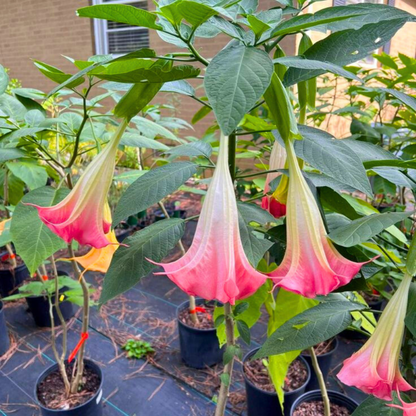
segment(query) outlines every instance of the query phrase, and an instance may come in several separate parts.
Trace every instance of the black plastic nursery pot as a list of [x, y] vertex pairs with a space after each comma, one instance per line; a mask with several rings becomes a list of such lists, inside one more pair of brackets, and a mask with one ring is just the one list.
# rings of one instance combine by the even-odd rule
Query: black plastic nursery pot
[[[358, 403], [352, 399], [341, 393], [329, 390], [328, 394], [330, 402], [344, 407], [352, 414], [358, 406]], [[290, 412], [290, 416], [294, 416], [293, 415], [298, 406], [305, 402], [320, 401], [322, 400], [321, 390], [314, 390], [306, 393], [299, 397], [293, 404]]]
[[[21, 265], [17, 267], [13, 270], [0, 270], [0, 293], [1, 297], [6, 297], [13, 294], [17, 292], [17, 288], [23, 281], [29, 277], [29, 272], [25, 264], [21, 264]], [[8, 253], [5, 252], [0, 253], [0, 257]]]
[[10, 344], [10, 340], [7, 327], [6, 324], [4, 312], [3, 304], [4, 303], [0, 302], [0, 356], [1, 356], [7, 352], [9, 348]]
[[[331, 368], [332, 360], [334, 353], [338, 350], [339, 342], [337, 338], [334, 338], [333, 343], [333, 349], [325, 353], [317, 356], [318, 363], [322, 373], [325, 380], [326, 381]], [[312, 366], [312, 360], [310, 356], [306, 353], [302, 353], [302, 357], [308, 362], [311, 373], [311, 377], [306, 389], [308, 391], [316, 390], [319, 389], [319, 383], [314, 370]]]
[[[50, 327], [52, 326], [49, 309], [49, 302], [47, 296], [30, 296], [26, 298], [26, 300], [30, 311], [38, 327]], [[68, 301], [63, 301], [59, 303], [59, 304], [62, 315], [65, 321], [66, 321], [73, 317], [75, 313], [74, 308], [72, 303]], [[60, 326], [60, 320], [56, 310], [55, 306], [53, 306], [53, 315], [55, 326]], [[68, 273], [58, 270], [58, 276], [68, 276]], [[69, 288], [63, 287], [59, 293], [62, 294]]]
[[[260, 389], [251, 382], [247, 377], [243, 368], [243, 373], [246, 391], [247, 409], [247, 416], [289, 416], [292, 405], [298, 398], [304, 394], [310, 380], [311, 374], [310, 366], [304, 358], [303, 356], [299, 356], [297, 359], [301, 360], [305, 365], [308, 371], [308, 377], [304, 384], [299, 389], [284, 393], [284, 411], [282, 414], [281, 406], [277, 394], [274, 392], [270, 392]], [[247, 353], [243, 359], [243, 364], [253, 356], [257, 352], [259, 348], [257, 348]]]
[[[186, 301], [177, 307], [177, 314], [180, 348], [181, 357], [185, 364], [193, 368], [201, 369], [208, 366], [212, 366], [222, 361], [223, 355], [223, 349], [220, 348], [215, 328], [209, 329], [202, 329], [194, 328], [182, 322], [179, 318], [180, 312], [189, 307], [189, 301]], [[202, 299], [196, 299], [196, 305], [202, 305], [206, 302]]]
[[74, 408], [66, 410], [49, 409], [40, 403], [38, 396], [38, 386], [48, 375], [57, 370], [58, 366], [59, 365], [55, 364], [45, 370], [38, 378], [35, 387], [34, 395], [37, 405], [41, 408], [41, 416], [102, 416], [102, 399], [103, 393], [102, 389], [104, 378], [101, 370], [99, 366], [89, 359], [85, 359], [84, 362], [85, 367], [88, 367], [98, 374], [101, 380], [100, 385], [96, 393], [86, 402]]

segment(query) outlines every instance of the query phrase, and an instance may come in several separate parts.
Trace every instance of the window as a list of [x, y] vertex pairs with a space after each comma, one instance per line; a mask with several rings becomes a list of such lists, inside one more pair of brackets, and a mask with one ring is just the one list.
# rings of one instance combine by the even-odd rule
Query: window
[[[94, 19], [94, 26], [96, 53], [99, 54], [108, 54], [121, 55], [149, 46], [149, 34], [148, 29], [116, 22], [97, 19]], [[110, 0], [93, 0], [93, 4], [107, 4], [111, 3], [132, 5], [131, 6], [147, 10], [147, 0], [134, 1]]]

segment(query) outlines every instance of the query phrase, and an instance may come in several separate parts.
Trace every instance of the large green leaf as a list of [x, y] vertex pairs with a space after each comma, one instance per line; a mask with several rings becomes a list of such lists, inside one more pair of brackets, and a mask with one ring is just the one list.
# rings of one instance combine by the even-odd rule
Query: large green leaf
[[333, 231], [329, 234], [329, 238], [337, 244], [346, 247], [350, 247], [367, 241], [381, 232], [385, 229], [408, 217], [414, 213], [412, 212], [388, 212], [380, 214], [374, 214], [355, 220], [348, 224]]
[[157, 262], [162, 260], [176, 244], [183, 234], [185, 222], [180, 219], [166, 219], [155, 223], [127, 238], [124, 242], [127, 246], [121, 246], [115, 253], [108, 271], [105, 276], [99, 304], [103, 304], [133, 287], [142, 278], [152, 271], [156, 266], [148, 261], [147, 258]]
[[341, 182], [365, 193], [372, 196], [372, 190], [362, 163], [360, 159], [348, 146], [344, 145], [343, 141], [334, 139], [331, 135], [321, 130], [305, 126], [299, 126], [299, 130], [304, 139], [295, 141], [295, 149], [296, 155], [325, 174]]
[[8, 75], [6, 71], [2, 65], [0, 65], [0, 95], [2, 95], [6, 90], [9, 82], [9, 78]]
[[398, 158], [395, 155], [379, 146], [371, 143], [352, 139], [343, 139], [342, 143], [348, 146], [353, 152], [359, 156], [362, 162], [373, 160], [386, 160], [390, 159], [394, 160]]
[[15, 148], [0, 148], [0, 163], [11, 160], [16, 159], [22, 158], [26, 156], [25, 152], [19, 149]]
[[129, 132], [124, 133], [120, 142], [121, 145], [129, 146], [134, 147], [154, 149], [156, 150], [165, 151], [169, 150], [169, 147], [162, 143], [156, 140], [148, 138], [137, 133]]
[[384, 88], [380, 88], [380, 90], [388, 93], [392, 95], [414, 111], [416, 111], [416, 98], [403, 92], [392, 89]]
[[254, 358], [258, 358], [281, 354], [290, 351], [302, 350], [308, 348], [333, 337], [346, 328], [352, 323], [351, 312], [353, 311], [365, 309], [365, 305], [340, 300], [342, 301], [323, 303], [311, 308], [289, 320], [275, 331], [266, 341]]
[[31, 203], [43, 206], [49, 206], [54, 204], [64, 197], [64, 191], [55, 192], [54, 188], [48, 187], [43, 187], [35, 190], [25, 195], [20, 203], [16, 207], [13, 216], [10, 230], [17, 254], [22, 258], [31, 273], [34, 273], [41, 263], [58, 250], [66, 247], [66, 243], [52, 232], [40, 219], [36, 208], [28, 206], [23, 203]]
[[57, 68], [42, 62], [34, 60], [34, 65], [47, 77], [53, 81], [59, 84], [66, 82], [66, 86], [69, 88], [74, 88], [79, 85], [81, 85], [84, 81], [83, 77], [78, 78], [73, 81], [67, 82], [72, 76], [71, 74], [67, 74]]
[[27, 112], [27, 110], [25, 107], [18, 99], [7, 94], [2, 94], [0, 97], [0, 110], [8, 116], [17, 121], [24, 121], [24, 117]]
[[127, 92], [123, 96], [117, 104], [114, 110], [114, 115], [117, 117], [123, 117], [127, 119], [130, 119], [136, 115], [140, 111], [153, 99], [160, 89], [163, 84], [159, 83], [139, 83], [137, 84], [133, 84]]
[[207, 69], [204, 81], [205, 89], [210, 103], [216, 116], [219, 125], [223, 133], [227, 135], [233, 132], [244, 116], [255, 104], [269, 85], [273, 71], [273, 64], [268, 54], [258, 49], [235, 43], [231, 43], [212, 59]]
[[98, 78], [112, 81], [130, 83], [148, 82], [153, 83], [162, 83], [170, 81], [181, 80], [189, 78], [194, 78], [198, 76], [200, 72], [200, 69], [189, 65], [179, 65], [173, 67], [169, 70], [160, 66], [153, 66], [146, 68], [139, 68], [129, 72], [115, 73], [101, 73], [96, 75]]
[[8, 168], [14, 175], [25, 183], [31, 191], [32, 190], [45, 186], [48, 178], [46, 168], [37, 164], [32, 161], [18, 161], [16, 162], [10, 162], [6, 164]]
[[179, 81], [174, 81], [168, 82], [163, 85], [161, 89], [161, 91], [166, 92], [171, 92], [178, 93], [189, 96], [193, 96], [195, 95], [195, 91], [194, 89], [187, 81], [183, 80], [177, 80]]
[[246, 223], [248, 224], [252, 222], [255, 222], [261, 225], [268, 223], [279, 223], [282, 221], [277, 219], [267, 211], [263, 209], [259, 206], [255, 204], [251, 203], [241, 202], [237, 203], [239, 213], [240, 213]]
[[150, 206], [156, 203], [179, 188], [186, 180], [196, 173], [197, 165], [190, 162], [176, 162], [152, 169], [136, 180], [125, 192], [120, 199], [114, 215], [113, 225], [117, 225], [122, 220], [130, 216], [146, 209]]
[[[396, 416], [400, 416], [404, 413], [398, 409], [387, 406], [387, 402], [377, 398], [373, 396], [369, 396], [363, 401], [353, 413], [352, 416]], [[393, 403], [400, 405], [401, 404], [396, 397]]]
[[210, 18], [218, 13], [217, 11], [205, 4], [200, 3], [192, 1], [184, 0], [179, 3], [177, 8], [179, 12], [194, 28], [199, 26]]
[[[352, 63], [364, 58], [369, 55], [376, 49], [382, 46], [389, 41], [400, 28], [406, 23], [406, 19], [398, 19], [383, 21], [376, 24], [368, 24], [357, 30], [346, 30], [334, 33], [310, 47], [303, 55], [306, 59], [321, 61], [335, 64], [339, 66], [344, 66]], [[289, 68], [285, 75], [284, 80], [285, 85], [288, 86], [316, 77], [324, 73], [325, 69], [307, 69]]]
[[353, 73], [347, 70], [342, 67], [335, 64], [309, 59], [304, 59], [300, 57], [281, 57], [273, 60], [273, 63], [277, 64], [281, 64], [287, 67], [302, 69], [319, 70], [324, 70], [344, 77], [350, 79], [363, 83], [361, 79]]
[[186, 144], [170, 148], [169, 150], [165, 151], [165, 153], [169, 153], [171, 156], [178, 157], [182, 156], [193, 157], [203, 156], [207, 158], [211, 157], [212, 151], [212, 146], [208, 143], [201, 141], [197, 141]]
[[159, 30], [163, 28], [156, 23], [157, 15], [142, 9], [133, 6], [120, 4], [102, 4], [100, 5], [89, 6], [77, 10], [78, 16], [108, 20], [129, 25], [149, 28]]

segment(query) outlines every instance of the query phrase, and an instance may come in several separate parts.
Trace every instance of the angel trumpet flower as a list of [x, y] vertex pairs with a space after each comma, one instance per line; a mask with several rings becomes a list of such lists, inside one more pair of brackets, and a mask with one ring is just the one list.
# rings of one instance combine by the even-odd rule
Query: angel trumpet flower
[[400, 286], [389, 302], [382, 314], [375, 330], [371, 337], [361, 349], [344, 362], [343, 367], [337, 376], [344, 384], [356, 387], [366, 393], [371, 394], [383, 400], [392, 400], [392, 390], [406, 391], [414, 388], [402, 378], [399, 366], [399, 359], [404, 330], [409, 288], [412, 280], [411, 276], [406, 273]]
[[68, 196], [59, 203], [50, 207], [43, 207], [32, 204], [28, 204], [37, 208], [40, 218], [48, 228], [69, 244], [73, 239], [84, 245], [89, 245], [98, 249], [111, 244], [106, 236], [110, 229], [111, 223], [104, 220], [104, 206], [111, 183], [115, 164], [115, 158], [118, 144], [127, 125], [127, 121], [123, 121], [119, 126], [111, 141], [93, 160], [88, 166]]
[[[286, 205], [278, 201], [276, 192], [271, 195], [266, 195], [262, 198], [262, 208], [270, 212], [273, 216], [277, 218], [286, 215]], [[285, 167], [286, 157], [286, 152], [284, 148], [276, 141], [275, 141], [271, 152], [269, 166], [269, 170], [282, 169]], [[270, 184], [273, 180], [281, 175], [281, 172], [269, 172], [266, 177], [264, 192], [266, 194], [270, 191]], [[287, 177], [283, 177], [281, 181], [287, 181]]]
[[364, 263], [356, 263], [344, 258], [327, 238], [321, 214], [313, 195], [303, 176], [295, 154], [292, 141], [287, 140], [286, 149], [288, 157], [289, 175], [289, 184], [287, 200], [286, 226], [287, 232], [287, 246], [285, 255], [279, 267], [269, 275], [274, 282], [285, 289], [302, 295], [306, 297], [313, 298], [318, 295], [326, 295], [337, 288], [346, 284], [356, 275]]
[[[105, 235], [110, 244], [107, 246], [99, 249], [93, 248], [86, 254], [82, 256], [65, 259], [63, 260], [67, 261], [74, 260], [80, 264], [84, 268], [84, 272], [88, 270], [95, 271], [103, 273], [107, 272], [112, 260], [113, 256], [119, 245], [114, 231], [112, 230]], [[105, 206], [104, 218], [106, 222], [111, 223], [111, 211], [107, 203]]]
[[237, 207], [233, 183], [228, 169], [228, 136], [221, 136], [217, 165], [208, 190], [191, 247], [184, 256], [175, 262], [159, 264], [166, 270], [158, 274], [165, 274], [185, 292], [190, 295], [201, 297], [208, 300], [216, 299], [221, 302], [234, 304], [238, 300], [251, 295], [265, 282], [266, 277], [254, 269], [250, 264], [244, 252], [240, 238]]
[[416, 416], [416, 403], [407, 403], [402, 400], [398, 390], [398, 396], [402, 404], [400, 407], [400, 405], [392, 404], [388, 404], [387, 406], [403, 410], [403, 416]]

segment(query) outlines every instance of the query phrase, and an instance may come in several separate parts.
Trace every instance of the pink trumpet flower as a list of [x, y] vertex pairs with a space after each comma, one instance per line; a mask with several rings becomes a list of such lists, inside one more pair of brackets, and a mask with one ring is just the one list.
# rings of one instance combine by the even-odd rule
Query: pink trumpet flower
[[48, 228], [69, 244], [73, 239], [84, 245], [89, 245], [98, 249], [112, 244], [105, 235], [110, 232], [111, 224], [104, 219], [104, 210], [115, 167], [115, 158], [118, 144], [127, 125], [125, 120], [119, 126], [111, 141], [93, 160], [88, 166], [66, 198], [56, 205], [49, 207], [43, 207], [32, 204], [26, 204], [36, 207], [40, 218]]
[[[271, 195], [266, 195], [262, 198], [262, 208], [270, 212], [274, 217], [278, 218], [282, 216], [286, 215], [286, 205], [280, 202], [276, 197], [275, 192]], [[269, 170], [282, 169], [285, 167], [286, 157], [286, 152], [284, 148], [276, 141], [275, 141], [271, 152], [269, 166]], [[267, 174], [266, 179], [264, 191], [267, 194], [270, 190], [270, 184], [273, 180], [281, 175], [281, 172], [271, 172]]]
[[394, 404], [388, 404], [387, 406], [403, 410], [403, 416], [416, 416], [416, 403], [407, 403], [405, 402], [401, 399], [399, 391], [397, 392], [398, 396], [402, 404], [402, 406]]
[[232, 304], [237, 300], [250, 296], [265, 282], [266, 276], [256, 271], [250, 264], [244, 252], [240, 237], [238, 222], [238, 214], [234, 188], [228, 166], [228, 136], [221, 136], [217, 165], [208, 190], [191, 247], [184, 256], [175, 262], [158, 264], [163, 267], [165, 271], [157, 274], [165, 274], [187, 294], [201, 297], [208, 300], [215, 299], [224, 303], [228, 302]]
[[382, 314], [374, 332], [370, 338], [362, 348], [348, 359], [344, 361], [343, 367], [337, 376], [344, 384], [356, 387], [366, 393], [371, 394], [383, 400], [391, 400], [393, 390], [406, 391], [414, 388], [407, 383], [401, 374], [399, 366], [399, 359], [404, 330], [409, 288], [412, 280], [411, 276], [406, 273], [400, 286], [389, 302]]
[[285, 255], [279, 267], [269, 275], [277, 285], [295, 293], [311, 298], [321, 295], [326, 295], [337, 288], [346, 284], [356, 275], [364, 263], [355, 263], [343, 257], [335, 248], [332, 243], [328, 240], [319, 208], [313, 195], [303, 176], [294, 151], [293, 143], [288, 140], [286, 146], [289, 170], [289, 185], [287, 199], [286, 227], [287, 231], [287, 246]]

